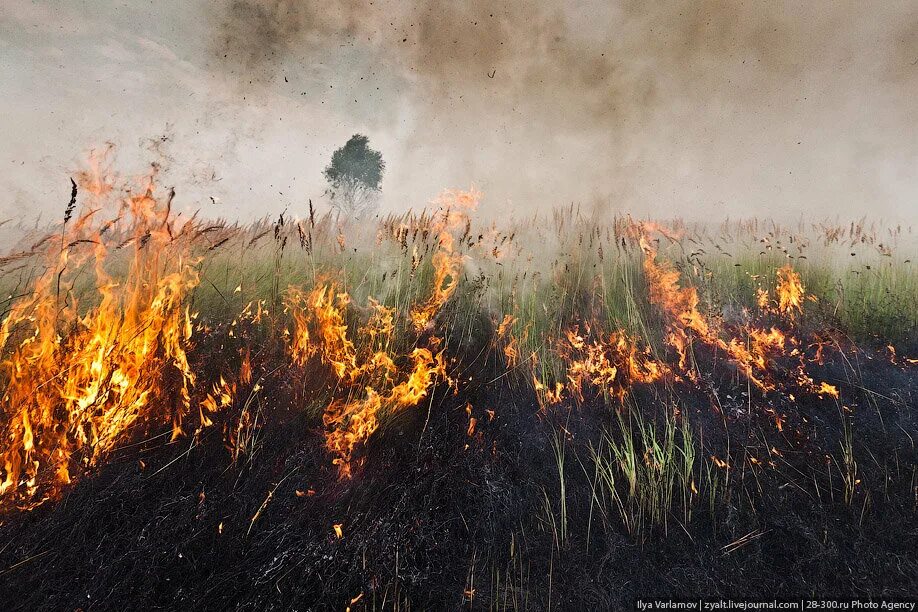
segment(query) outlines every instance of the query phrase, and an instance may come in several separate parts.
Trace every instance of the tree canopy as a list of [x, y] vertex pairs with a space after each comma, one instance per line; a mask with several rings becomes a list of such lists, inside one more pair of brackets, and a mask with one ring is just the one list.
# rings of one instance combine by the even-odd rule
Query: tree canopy
[[385, 166], [381, 153], [370, 148], [368, 137], [355, 133], [344, 146], [334, 151], [331, 162], [322, 173], [330, 185], [327, 192], [333, 207], [346, 214], [361, 217], [373, 212], [378, 206], [378, 198]]

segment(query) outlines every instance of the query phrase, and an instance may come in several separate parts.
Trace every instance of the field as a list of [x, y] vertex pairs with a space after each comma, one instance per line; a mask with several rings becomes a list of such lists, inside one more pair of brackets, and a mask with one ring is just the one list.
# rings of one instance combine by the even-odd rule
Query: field
[[918, 239], [912, 229], [856, 220], [783, 224], [760, 218], [711, 224], [594, 215], [572, 205], [530, 218], [485, 223], [486, 194], [448, 190], [424, 209], [367, 223], [345, 222], [312, 206], [247, 225], [176, 214], [171, 193], [150, 180], [127, 183], [99, 171], [82, 176], [56, 227], [30, 231], [0, 257], [0, 350], [0, 593], [5, 609], [121, 609], [128, 600], [152, 609], [616, 609], [653, 596], [711, 597], [913, 596], [918, 586], [918, 269], [913, 261]]

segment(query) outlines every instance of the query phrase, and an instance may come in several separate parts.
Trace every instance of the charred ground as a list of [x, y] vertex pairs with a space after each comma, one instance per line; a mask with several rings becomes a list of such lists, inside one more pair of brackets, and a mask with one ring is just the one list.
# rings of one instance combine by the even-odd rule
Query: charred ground
[[[867, 366], [856, 379], [847, 366], [828, 358], [825, 371], [860, 406], [854, 417], [861, 484], [852, 503], [844, 503], [841, 482], [828, 462], [843, 442], [843, 426], [837, 410], [819, 401], [782, 406], [806, 420], [811, 440], [775, 466], [735, 476], [712, 513], [701, 511], [688, 525], [673, 524], [636, 541], [613, 523], [587, 529], [593, 492], [583, 466], [611, 418], [603, 405], [564, 406], [540, 418], [536, 399], [505, 376], [493, 353], [473, 371], [477, 379], [499, 378], [459, 395], [435, 393], [429, 407], [402, 415], [367, 447], [367, 466], [350, 481], [340, 482], [322, 447], [322, 423], [302, 416], [288, 371], [265, 380], [266, 415], [258, 452], [243, 465], [230, 466], [219, 427], [210, 428], [194, 439], [167, 444], [164, 436], [117, 451], [103, 468], [54, 503], [3, 521], [4, 599], [17, 609], [122, 609], [127, 601], [149, 608], [342, 608], [363, 592], [356, 607], [381, 608], [409, 603], [421, 609], [502, 606], [510, 601], [527, 608], [615, 607], [652, 595], [807, 596], [820, 594], [910, 596], [917, 581], [915, 507], [915, 376], [864, 353]], [[676, 391], [695, 430], [713, 432], [704, 439], [706, 451], [743, 466], [742, 456], [789, 444], [786, 435], [764, 435], [772, 426], [734, 405], [718, 415], [687, 389]], [[560, 543], [546, 525], [544, 491], [557, 492], [558, 470], [552, 451], [552, 436], [564, 430], [570, 464], [566, 465], [567, 535]], [[665, 411], [671, 390], [649, 388], [635, 395], [626, 410]], [[468, 438], [466, 404], [496, 406], [494, 421], [481, 426], [480, 437]], [[718, 380], [710, 387], [723, 397], [741, 397], [745, 387]], [[857, 387], [884, 389], [885, 399]], [[341, 524], [344, 537], [335, 537], [334, 524]]]

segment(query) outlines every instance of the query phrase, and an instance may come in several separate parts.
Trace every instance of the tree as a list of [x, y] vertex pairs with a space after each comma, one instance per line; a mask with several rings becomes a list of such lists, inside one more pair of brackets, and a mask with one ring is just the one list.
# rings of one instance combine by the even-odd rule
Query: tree
[[348, 216], [359, 217], [369, 216], [378, 208], [382, 177], [385, 167], [381, 153], [368, 147], [368, 137], [355, 133], [344, 146], [334, 151], [331, 162], [322, 173], [330, 185], [325, 194], [329, 196], [332, 207]]

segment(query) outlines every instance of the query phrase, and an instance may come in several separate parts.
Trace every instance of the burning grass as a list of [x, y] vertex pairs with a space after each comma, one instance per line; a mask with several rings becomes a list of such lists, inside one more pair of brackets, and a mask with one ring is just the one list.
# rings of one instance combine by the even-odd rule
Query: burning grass
[[[123, 201], [116, 218], [95, 225], [92, 210], [76, 219], [69, 228], [66, 222], [60, 236], [46, 242], [45, 268], [34, 282], [31, 294], [15, 302], [0, 327], [0, 345], [8, 352], [3, 363], [5, 382], [2, 404], [4, 417], [3, 474], [0, 492], [6, 502], [26, 508], [51, 498], [79, 472], [97, 465], [114, 446], [126, 441], [136, 421], [151, 418], [172, 423], [174, 437], [182, 434], [182, 422], [191, 407], [190, 390], [196, 382], [185, 352], [192, 335], [192, 320], [186, 300], [199, 278], [180, 236], [178, 240], [169, 212], [153, 199], [151, 185]], [[90, 267], [95, 294], [87, 297], [90, 305], [82, 308], [75, 286], [84, 264]], [[131, 250], [121, 274], [115, 277], [106, 268], [115, 257], [111, 250]]]
[[[9, 575], [18, 575], [17, 601], [36, 603], [17, 570], [50, 554], [48, 574], [65, 578], [74, 559], [32, 530], [44, 522], [56, 534], [93, 514], [108, 541], [159, 561], [173, 539], [137, 545], [124, 524], [160, 522], [176, 503], [192, 514], [168, 519], [197, 560], [175, 587], [123, 584], [118, 574], [134, 571], [117, 561], [97, 572], [92, 598], [109, 607], [121, 598], [151, 597], [159, 604], [285, 605], [295, 602], [387, 608], [407, 605], [542, 608], [550, 603], [610, 606], [649, 588], [685, 595], [697, 568], [715, 589], [786, 584], [797, 595], [833, 585], [855, 594], [870, 587], [827, 575], [788, 579], [766, 563], [787, 553], [789, 544], [766, 538], [777, 531], [793, 538], [824, 528], [823, 544], [807, 540], [808, 555], [821, 546], [840, 546], [856, 530], [866, 544], [854, 562], [839, 552], [817, 570], [835, 572], [886, 557], [886, 591], [918, 579], [918, 567], [893, 553], [917, 538], [907, 529], [895, 545], [880, 536], [879, 525], [915, 513], [918, 500], [914, 359], [918, 343], [918, 276], [906, 253], [915, 241], [909, 230], [813, 225], [792, 230], [758, 220], [712, 227], [617, 218], [598, 223], [571, 207], [544, 218], [483, 225], [476, 217], [480, 193], [447, 191], [427, 211], [390, 217], [367, 230], [315, 212], [242, 226], [179, 217], [151, 177], [126, 192], [98, 165], [80, 181], [60, 227], [0, 262], [8, 295], [1, 333], [0, 491]], [[607, 560], [646, 565], [647, 578], [619, 597], [600, 587], [619, 582]], [[146, 500], [114, 510], [98, 485]], [[75, 602], [73, 593], [42, 582], [36, 589], [62, 606]]]

